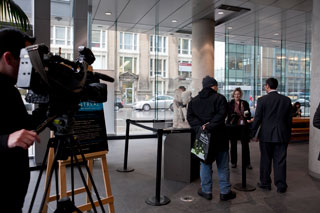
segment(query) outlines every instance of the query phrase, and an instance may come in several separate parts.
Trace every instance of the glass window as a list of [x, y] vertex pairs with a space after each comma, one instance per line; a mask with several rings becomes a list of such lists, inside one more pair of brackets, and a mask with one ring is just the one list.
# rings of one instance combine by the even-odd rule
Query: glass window
[[153, 75], [153, 59], [150, 59], [150, 74], [149, 72], [151, 78]]
[[178, 69], [178, 74], [180, 78], [191, 78], [192, 76], [192, 64], [191, 60], [179, 60], [178, 63], [179, 68]]
[[138, 50], [137, 45], [138, 47], [138, 37], [136, 33], [120, 32], [120, 50], [131, 51], [136, 51]]
[[71, 37], [72, 39], [72, 32], [69, 26], [67, 29], [67, 45], [70, 46], [73, 44], [71, 43], [72, 41]]
[[152, 52], [156, 51], [158, 53], [162, 54], [166, 54], [167, 52], [167, 37], [163, 36], [158, 36], [160, 35], [155, 36], [151, 35], [150, 38], [150, 52]]
[[128, 57], [120, 56], [120, 64], [119, 62], [120, 68], [120, 72], [129, 72], [137, 74], [137, 58], [133, 57]]
[[182, 54], [188, 54], [189, 52], [189, 41], [185, 39], [182, 39]]
[[192, 43], [191, 39], [182, 38], [178, 40], [178, 54], [185, 55], [192, 55]]
[[153, 44], [154, 46], [153, 41], [153, 37], [151, 34], [150, 39], [150, 52], [153, 52]]
[[133, 41], [132, 34], [126, 33], [124, 35], [124, 49], [128, 50], [132, 50], [133, 48]]
[[98, 47], [99, 49], [100, 45], [100, 31], [96, 30], [93, 30], [92, 33], [92, 47]]
[[104, 30], [92, 30], [92, 32], [91, 45], [93, 49], [99, 48], [100, 49], [106, 49], [106, 31]]
[[150, 59], [150, 77], [154, 77], [152, 76], [156, 75], [164, 77], [167, 77], [167, 63], [166, 59]]
[[[50, 30], [51, 34], [50, 35], [50, 42], [53, 47], [53, 48], [58, 47], [65, 46], [70, 46], [68, 47], [72, 48], [73, 39], [72, 38], [72, 27], [66, 26], [56, 26], [52, 25]], [[56, 50], [51, 50], [54, 51]]]
[[60, 45], [65, 45], [65, 27], [60, 27], [56, 26], [55, 31], [55, 44]]

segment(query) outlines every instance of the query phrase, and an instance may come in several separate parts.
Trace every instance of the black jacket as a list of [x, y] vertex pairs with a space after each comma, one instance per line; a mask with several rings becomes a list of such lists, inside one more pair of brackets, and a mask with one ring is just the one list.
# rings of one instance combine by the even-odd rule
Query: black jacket
[[320, 102], [319, 104], [316, 111], [314, 115], [313, 122], [314, 127], [318, 128], [319, 130], [320, 128]]
[[[227, 124], [229, 124], [232, 118], [232, 116], [235, 112], [234, 109], [235, 105], [235, 101], [233, 98], [228, 104], [228, 111]], [[248, 121], [251, 117], [251, 115], [250, 108], [248, 102], [244, 100], [240, 100], [240, 104], [239, 106], [240, 108], [243, 103], [244, 111], [248, 111], [249, 113], [246, 118], [245, 121], [245, 123], [248, 118]], [[240, 111], [241, 113], [241, 110]]]
[[[12, 212], [19, 211], [22, 207], [25, 194], [26, 194], [30, 178], [29, 165], [28, 150], [25, 150], [19, 147], [9, 149], [7, 145], [9, 134], [21, 129], [32, 129], [37, 124], [33, 122], [32, 116], [28, 115], [20, 94], [11, 79], [6, 76], [0, 74], [0, 96], [1, 100], [0, 109], [0, 116], [1, 120], [0, 125], [0, 172], [1, 170], [0, 179], [0, 205], [6, 209], [9, 205]], [[13, 202], [14, 206], [10, 206]]]
[[275, 91], [274, 92], [270, 92], [266, 95], [258, 99], [257, 104], [257, 108], [255, 114], [254, 121], [252, 127], [252, 136], [256, 134], [256, 132], [261, 124], [261, 128], [258, 137], [261, 142], [280, 142], [285, 143], [289, 142], [291, 134], [292, 116], [291, 111], [292, 107], [290, 98], [282, 95]]
[[226, 120], [227, 126], [229, 139], [240, 140], [238, 139], [244, 140], [248, 142], [250, 141], [250, 126], [247, 122], [247, 120], [251, 119], [251, 115], [250, 108], [248, 102], [244, 100], [240, 100], [239, 110], [241, 113], [241, 105], [243, 105], [244, 109], [244, 111], [248, 111], [247, 117], [244, 117], [244, 126], [235, 126], [230, 123], [235, 115], [234, 107], [235, 109], [235, 101], [233, 98], [228, 104], [228, 113], [227, 122]]
[[188, 106], [187, 119], [190, 125], [194, 131], [198, 131], [199, 128], [204, 124], [208, 122], [210, 123], [206, 127], [207, 130], [211, 132], [211, 137], [209, 155], [211, 159], [207, 162], [213, 162], [217, 153], [217, 152], [228, 151], [228, 140], [226, 136], [226, 131], [225, 120], [227, 113], [227, 103], [226, 99], [223, 95], [219, 94], [211, 88], [205, 88], [200, 91], [198, 95], [192, 99]]

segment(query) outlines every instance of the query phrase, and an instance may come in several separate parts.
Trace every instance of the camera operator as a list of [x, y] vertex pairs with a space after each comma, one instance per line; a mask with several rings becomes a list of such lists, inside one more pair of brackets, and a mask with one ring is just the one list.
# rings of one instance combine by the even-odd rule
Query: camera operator
[[1, 212], [22, 212], [22, 209], [30, 178], [28, 148], [36, 141], [41, 141], [36, 132], [32, 131], [39, 122], [43, 120], [45, 114], [39, 110], [31, 116], [27, 112], [19, 92], [15, 85], [17, 81], [20, 59], [20, 50], [28, 44], [33, 43], [34, 39], [17, 30], [8, 28], [0, 30], [0, 96], [1, 100], [0, 109], [1, 116], [0, 129], [0, 204]]

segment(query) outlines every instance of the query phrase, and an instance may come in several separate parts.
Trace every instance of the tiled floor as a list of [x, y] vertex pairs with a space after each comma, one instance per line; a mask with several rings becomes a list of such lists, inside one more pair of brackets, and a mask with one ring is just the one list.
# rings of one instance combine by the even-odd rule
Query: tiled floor
[[[166, 180], [162, 179], [161, 194], [169, 197], [171, 201], [168, 205], [162, 206], [149, 206], [144, 201], [149, 197], [154, 196], [155, 192], [156, 154], [157, 141], [154, 139], [145, 139], [143, 140], [130, 140], [129, 161], [128, 166], [135, 168], [134, 172], [128, 173], [120, 173], [115, 170], [122, 167], [124, 146], [124, 141], [109, 141], [109, 153], [107, 157], [112, 190], [115, 200], [115, 210], [120, 213], [135, 212], [170, 212], [174, 213], [199, 212], [257, 212], [261, 213], [268, 212], [301, 212], [305, 213], [310, 212], [320, 212], [320, 181], [314, 179], [308, 175], [308, 143], [299, 143], [289, 144], [287, 162], [287, 175], [288, 191], [284, 194], [277, 193], [273, 185], [272, 190], [267, 192], [260, 189], [250, 192], [244, 192], [233, 190], [237, 192], [237, 198], [231, 201], [227, 201], [223, 202], [219, 200], [219, 190], [217, 182], [216, 167], [213, 172], [214, 185], [212, 202], [205, 200], [197, 195], [197, 190], [200, 184], [199, 179], [189, 184]], [[255, 186], [258, 181], [259, 167], [259, 150], [258, 143], [250, 143], [252, 170], [247, 170], [247, 183]], [[103, 184], [99, 161], [95, 161], [94, 170], [94, 178], [99, 190], [103, 192]], [[24, 212], [27, 212], [35, 182], [37, 176], [37, 172], [32, 172], [32, 177], [28, 193], [25, 204]], [[241, 183], [241, 167], [230, 169], [231, 170], [231, 184]], [[38, 212], [38, 208], [43, 191], [43, 181], [39, 193], [33, 212]], [[193, 196], [193, 202], [185, 202], [180, 199], [186, 196]], [[76, 172], [76, 186], [80, 186], [81, 182], [78, 174]], [[50, 204], [49, 212], [53, 212], [55, 208], [55, 203]], [[238, 153], [240, 153], [241, 147], [238, 143]], [[78, 200], [84, 199], [81, 195]], [[237, 157], [241, 160], [241, 154]]]

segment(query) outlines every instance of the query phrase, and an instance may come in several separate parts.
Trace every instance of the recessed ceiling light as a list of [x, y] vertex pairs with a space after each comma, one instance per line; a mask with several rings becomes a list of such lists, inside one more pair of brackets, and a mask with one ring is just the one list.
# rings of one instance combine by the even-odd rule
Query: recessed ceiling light
[[231, 30], [232, 28], [230, 25], [227, 29]]
[[219, 15], [223, 15], [225, 13], [221, 11], [218, 12]]
[[275, 36], [278, 36], [280, 34], [278, 33], [274, 33]]
[[173, 23], [176, 23], [178, 21], [174, 19], [175, 20], [170, 21]]
[[110, 12], [105, 12], [105, 15], [109, 16], [113, 14]]

